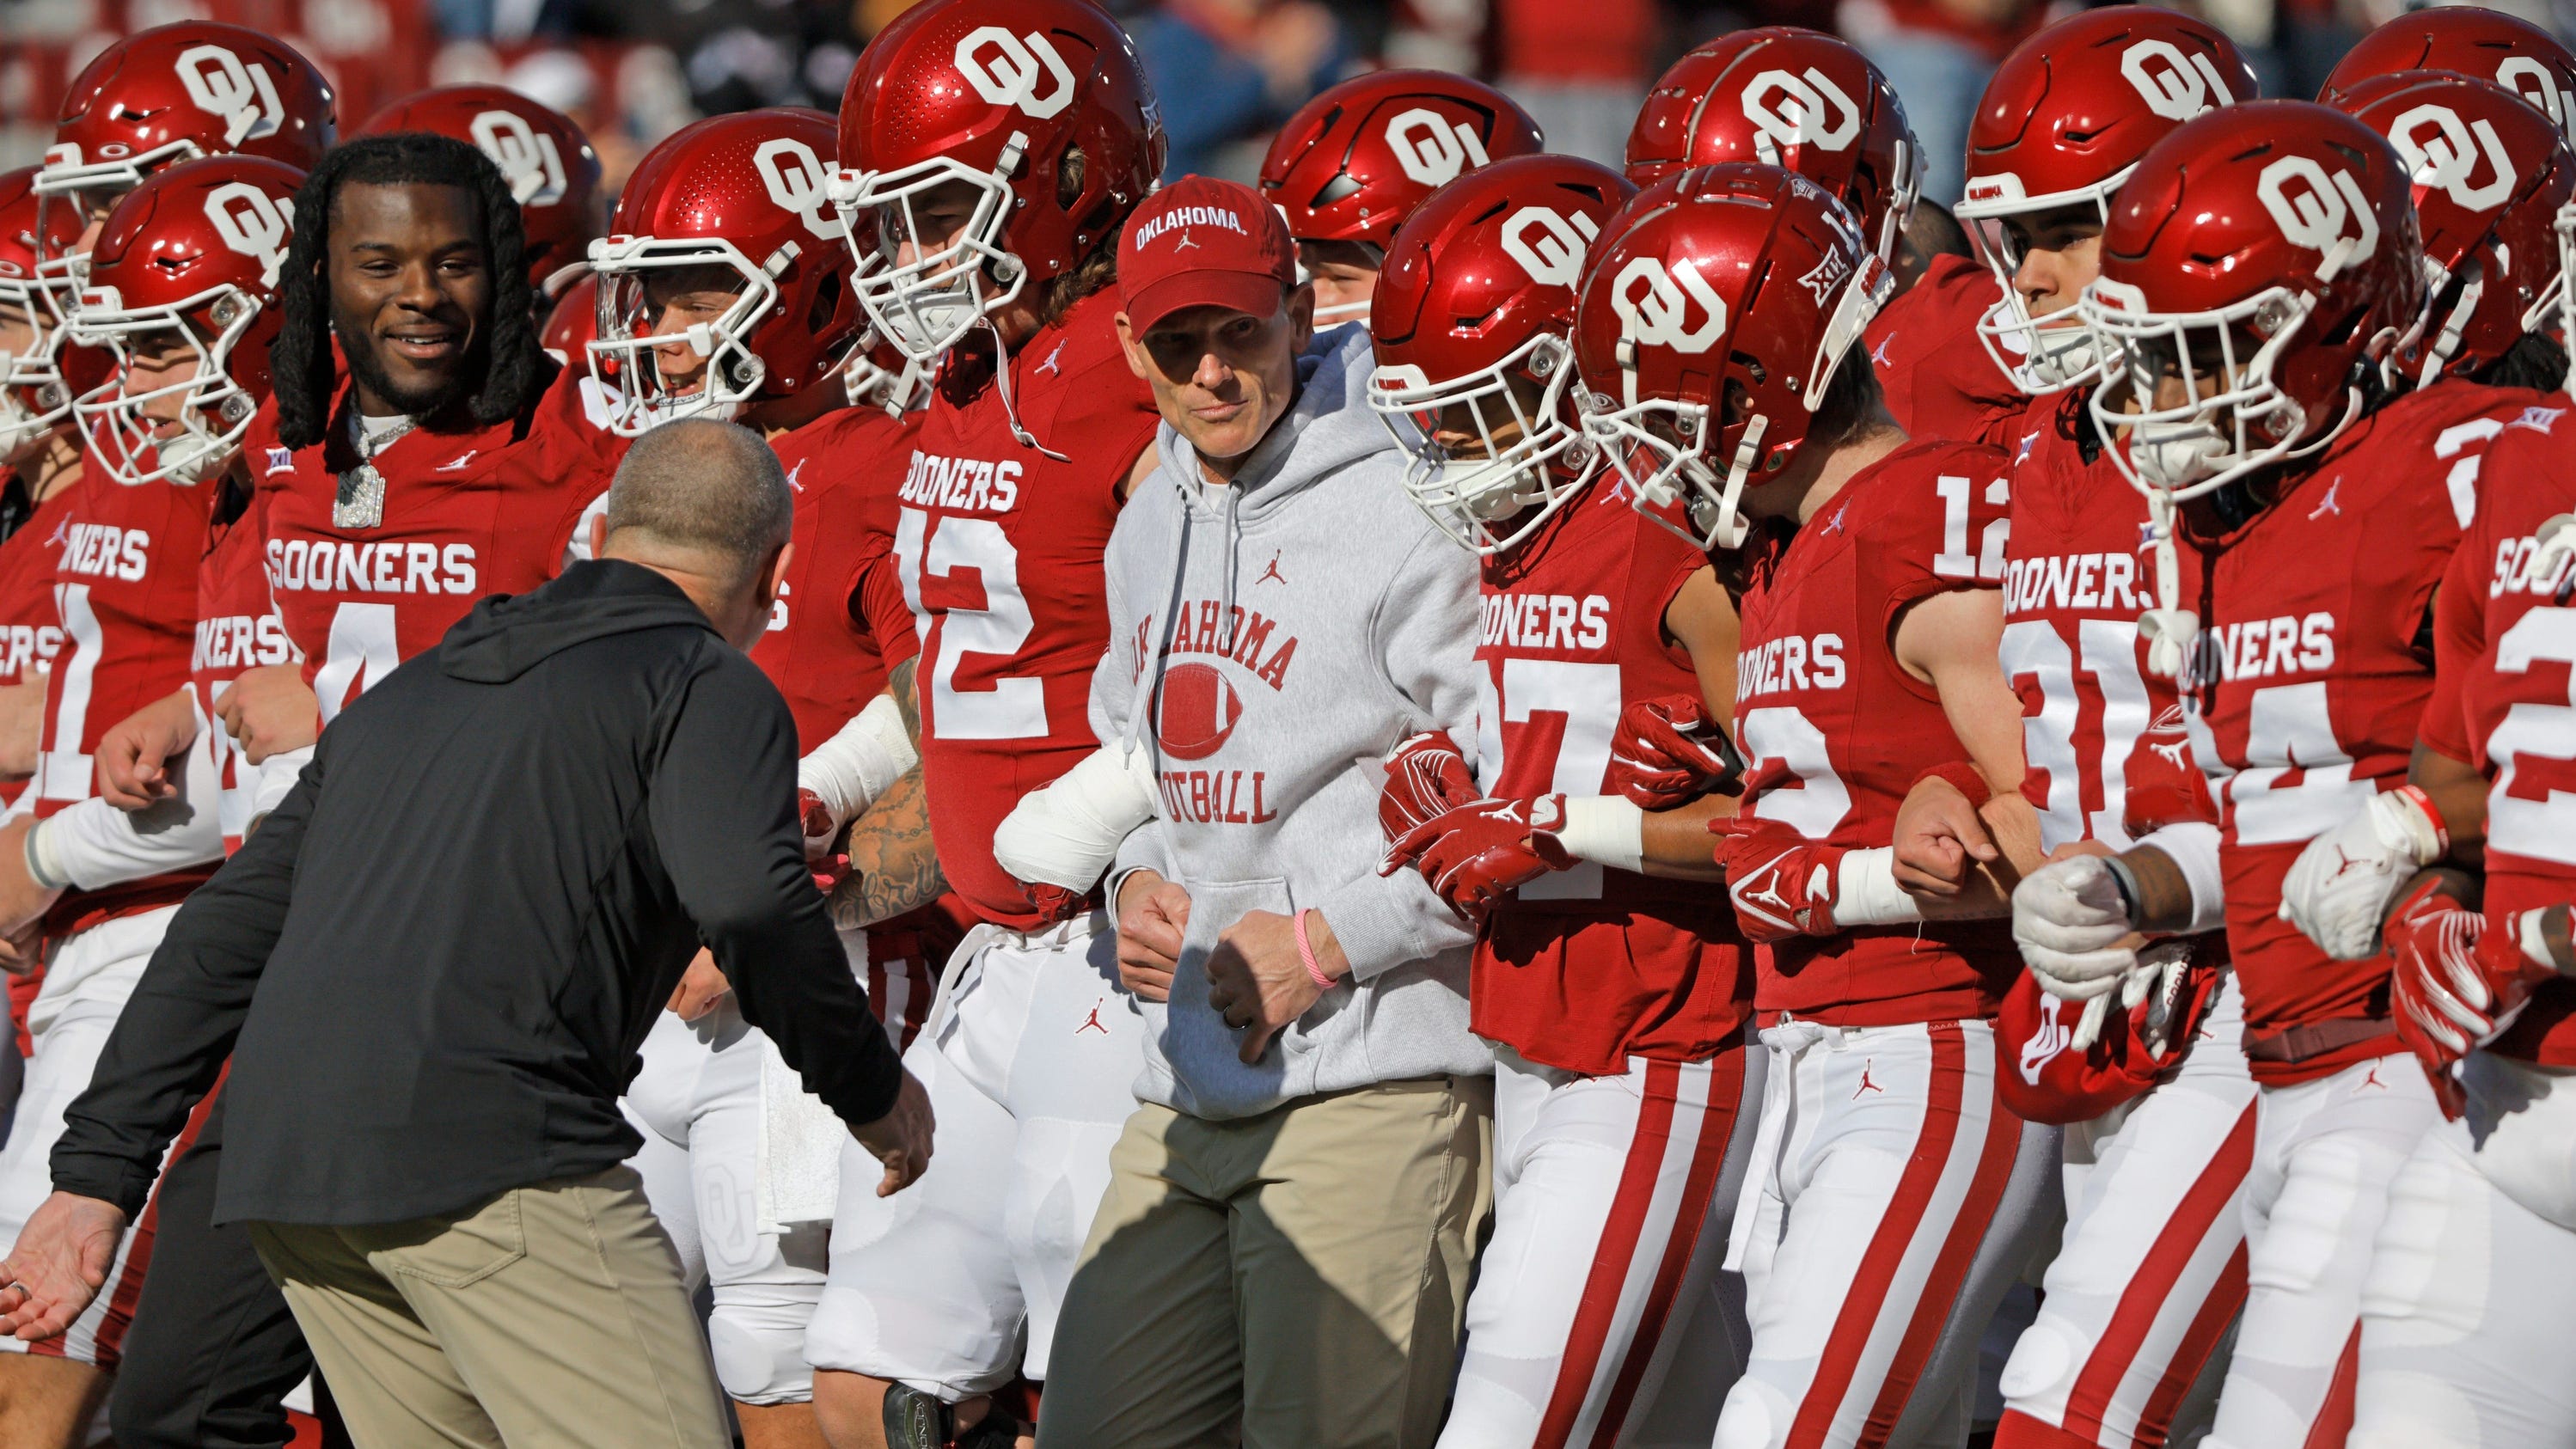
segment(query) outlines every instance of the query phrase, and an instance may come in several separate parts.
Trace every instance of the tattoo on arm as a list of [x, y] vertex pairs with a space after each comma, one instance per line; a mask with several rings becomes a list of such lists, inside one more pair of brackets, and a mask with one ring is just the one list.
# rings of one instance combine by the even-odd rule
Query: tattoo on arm
[[922, 778], [918, 766], [898, 779], [851, 827], [847, 846], [852, 872], [832, 891], [826, 906], [835, 925], [849, 931], [886, 921], [935, 900], [946, 888], [931, 836]]
[[889, 671], [887, 688], [896, 700], [909, 736], [917, 749], [921, 738], [921, 727], [916, 682], [918, 655], [896, 665]]

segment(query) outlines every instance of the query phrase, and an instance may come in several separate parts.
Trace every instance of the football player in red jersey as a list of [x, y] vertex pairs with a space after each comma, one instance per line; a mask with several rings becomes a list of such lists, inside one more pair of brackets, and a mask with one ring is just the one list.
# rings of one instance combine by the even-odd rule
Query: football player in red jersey
[[[63, 639], [49, 583], [50, 565], [45, 556], [81, 473], [81, 451], [68, 426], [69, 400], [50, 366], [58, 324], [34, 279], [39, 258], [49, 249], [37, 243], [40, 204], [32, 189], [34, 167], [0, 174], [0, 494], [15, 525], [0, 541], [0, 806], [13, 802], [35, 768], [43, 715], [44, 676]], [[52, 250], [68, 247], [78, 239], [69, 216], [56, 215]]]
[[[1736, 641], [1734, 611], [1704, 553], [1591, 485], [1602, 463], [1581, 433], [1570, 339], [1583, 249], [1635, 191], [1611, 171], [1569, 157], [1506, 159], [1444, 188], [1410, 218], [1389, 247], [1370, 318], [1378, 364], [1369, 397], [1407, 451], [1406, 487], [1428, 516], [1483, 560], [1478, 800], [1420, 788], [1429, 781], [1463, 788], [1467, 769], [1444, 735], [1415, 740], [1389, 769], [1385, 817], [1421, 823], [1392, 843], [1390, 863], [1416, 863], [1462, 915], [1481, 922], [1470, 992], [1471, 1027], [1496, 1047], [1496, 1228], [1467, 1311], [1467, 1346], [1443, 1443], [1476, 1446], [1598, 1444], [1713, 1432], [1656, 1421], [1667, 1376], [1725, 1378], [1742, 1323], [1691, 1323], [1712, 1304], [1716, 1252], [1699, 1252], [1704, 1223], [1723, 1236], [1727, 1204], [1711, 1204], [1730, 1147], [1750, 1149], [1744, 1025], [1750, 1004], [1750, 952], [1709, 889], [1706, 820], [1731, 807], [1722, 777], [1657, 798], [1653, 817], [1616, 790], [1613, 740], [1623, 703], [1652, 703], [1682, 720], [1713, 720], [1707, 699], [1731, 697]], [[1556, 822], [1540, 845], [1490, 839], [1498, 813]], [[1714, 727], [1702, 742], [1713, 759], [1732, 749]]]
[[[863, 332], [841, 221], [821, 196], [836, 138], [831, 118], [817, 111], [772, 109], [708, 118], [671, 135], [643, 159], [623, 190], [611, 235], [591, 253], [606, 325], [585, 350], [619, 433], [631, 436], [680, 416], [727, 418], [768, 438], [795, 493], [795, 546], [768, 631], [751, 652], [791, 704], [803, 755], [823, 743], [885, 688], [885, 667], [873, 640], [846, 612], [869, 487], [881, 487], [911, 428], [878, 408], [851, 407], [841, 369]], [[743, 1019], [712, 959], [702, 955], [647, 1039], [624, 1105], [646, 1137], [634, 1164], [681, 1250], [686, 1276], [713, 1289], [708, 1327], [718, 1373], [749, 1446], [810, 1442], [814, 1436], [804, 1332], [824, 1285], [823, 1235], [792, 1224], [829, 1224], [829, 1201], [781, 1207], [761, 1191], [764, 1160], [783, 1164], [792, 1148], [818, 1151], [762, 1110], [773, 1046]], [[929, 974], [919, 952], [889, 956], [863, 931], [843, 932], [853, 968], [896, 984], [884, 1008], [898, 1049], [908, 1044], [903, 1007], [926, 1008]], [[837, 1131], [820, 1139], [824, 1162], [837, 1161]]]
[[1372, 290], [1394, 233], [1410, 213], [1438, 188], [1470, 170], [1509, 157], [1539, 153], [1545, 144], [1539, 128], [1523, 109], [1499, 90], [1469, 77], [1429, 70], [1389, 70], [1356, 76], [1316, 94], [1278, 129], [1265, 155], [1258, 184], [1263, 195], [1279, 207], [1298, 246], [1300, 270], [1317, 290], [1316, 327], [1367, 322]]
[[[1023, 794], [1054, 779], [1097, 746], [1087, 713], [1091, 673], [1108, 643], [1101, 556], [1124, 494], [1152, 465], [1155, 406], [1119, 348], [1111, 292], [1120, 227], [1159, 173], [1165, 148], [1150, 89], [1114, 21], [1086, 0], [931, 0], [906, 12], [871, 41], [843, 99], [834, 194], [859, 259], [858, 293], [880, 336], [917, 362], [948, 356], [899, 474], [891, 523], [895, 590], [862, 590], [879, 608], [899, 596], [911, 615], [874, 619], [880, 641], [917, 625], [919, 655], [893, 669], [894, 692], [917, 717], [922, 793], [900, 787], [852, 825], [851, 860], [911, 852], [926, 828], [948, 882], [979, 923], [944, 974], [943, 1002], [908, 1056], [939, 1116], [938, 1167], [900, 1197], [880, 1200], [845, 1175], [827, 1292], [807, 1338], [818, 1415], [835, 1445], [876, 1445], [889, 1424], [940, 1437], [956, 1406], [998, 1389], [1018, 1369], [1042, 1379], [1055, 1313], [1107, 1175], [1106, 1153], [1133, 1107], [1132, 1084], [1142, 1062], [1142, 1019], [1118, 988], [1107, 912], [1051, 899], [1044, 908], [994, 860], [994, 829]], [[836, 919], [921, 905], [938, 881], [863, 868], [835, 892]]]
[[536, 308], [546, 313], [585, 272], [589, 246], [601, 233], [606, 199], [600, 162], [587, 136], [569, 117], [505, 86], [463, 83], [425, 90], [383, 107], [353, 134], [362, 136], [417, 131], [444, 135], [476, 145], [500, 168], [522, 210], [526, 262]]
[[[70, 661], [49, 681], [45, 743], [21, 818], [0, 834], [0, 932], [40, 915], [51, 968], [29, 1014], [35, 1053], [11, 1137], [22, 1149], [0, 1155], [0, 1232], [13, 1237], [50, 1179], [45, 1157], [73, 1098], [84, 1088], [129, 990], [177, 904], [223, 856], [213, 771], [193, 772], [194, 794], [146, 825], [94, 794], [94, 764], [122, 719], [186, 696], [201, 561], [218, 496], [237, 514], [247, 491], [231, 487], [230, 467], [250, 414], [267, 391], [266, 345], [278, 325], [271, 303], [299, 172], [267, 159], [227, 156], [164, 168], [118, 202], [87, 257], [87, 285], [66, 329], [113, 364], [108, 381], [76, 402], [91, 462], [63, 517], [48, 577]], [[0, 1416], [16, 1443], [74, 1443], [118, 1365], [155, 1235], [146, 1220], [117, 1246], [102, 1293], [60, 1338], [7, 1345], [23, 1354], [0, 1369]]]
[[[2106, 380], [2086, 404], [2116, 467], [2148, 491], [2155, 598], [2142, 617], [2151, 670], [2178, 671], [2196, 756], [2217, 787], [2226, 932], [2244, 1003], [2243, 1048], [2259, 1093], [2245, 1216], [2249, 1295], [2209, 1444], [2244, 1446], [2339, 1439], [2351, 1416], [2351, 1364], [2370, 1245], [2390, 1207], [2389, 1181], [2439, 1115], [2390, 1018], [2388, 959], [2338, 960], [2282, 919], [2285, 888], [2307, 843], [2361, 809], [2396, 844], [2367, 852], [2354, 878], [2377, 880], [2401, 850], [2425, 861], [2440, 853], [2441, 820], [2425, 795], [2400, 788], [2432, 680], [2421, 646], [2434, 589], [2472, 512], [2483, 447], [2539, 397], [2450, 380], [2389, 400], [2383, 367], [2425, 312], [2424, 271], [2404, 161], [2368, 126], [2323, 106], [2264, 101], [2190, 122], [2152, 147], [2115, 200], [2100, 243], [2101, 273], [2078, 303], [2104, 357]], [[2051, 919], [2063, 948], [2119, 972], [2120, 943], [2133, 931], [2178, 929], [2197, 894], [2181, 862], [2148, 844], [2103, 860], [2067, 862]]]
[[[1856, 1444], [1960, 1434], [1978, 1334], [2028, 1252], [2017, 1244], [2028, 1213], [2005, 1200], [2024, 1128], [1997, 1100], [1992, 1017], [2019, 964], [2000, 924], [1937, 922], [1896, 886], [1888, 847], [1897, 803], [1919, 775], [1940, 770], [2001, 796], [2021, 783], [2017, 711], [1997, 661], [2005, 458], [1973, 444], [1908, 442], [1887, 418], [1856, 341], [1890, 284], [1859, 229], [1822, 189], [1774, 168], [1729, 166], [1686, 172], [1640, 195], [1589, 259], [1575, 339], [1593, 439], [1609, 449], [1636, 504], [1722, 557], [1741, 582], [1742, 645], [1735, 687], [1736, 736], [1748, 762], [1745, 797], [1718, 850], [1740, 924], [1759, 943], [1754, 1008], [1770, 1058], [1763, 1125], [1729, 1257], [1748, 1278], [1753, 1347], [1717, 1429], [1722, 1444]], [[2054, 1157], [2032, 1160], [2033, 1181], [2053, 1180]]]
[[[2556, 1089], [2576, 1062], [2576, 950], [2569, 945], [2570, 902], [2576, 902], [2576, 823], [2566, 789], [2571, 660], [2576, 660], [2575, 594], [2576, 476], [2567, 463], [2572, 409], [2556, 397], [2507, 423], [2488, 448], [2476, 514], [2435, 596], [2437, 678], [2409, 779], [2437, 800], [2452, 839], [2442, 866], [2483, 865], [2483, 902], [2432, 870], [2410, 882], [2383, 928], [2396, 963], [2392, 1009], [2400, 1031], [2445, 1099], [2447, 1121], [2429, 1132], [2397, 1175], [2364, 1294], [2353, 1445], [2555, 1443], [2576, 1438], [2576, 1391], [2541, 1346], [2576, 1285], [2576, 1214], [2566, 1170], [2576, 1130]], [[2559, 216], [2561, 261], [2576, 250], [2576, 207]]]

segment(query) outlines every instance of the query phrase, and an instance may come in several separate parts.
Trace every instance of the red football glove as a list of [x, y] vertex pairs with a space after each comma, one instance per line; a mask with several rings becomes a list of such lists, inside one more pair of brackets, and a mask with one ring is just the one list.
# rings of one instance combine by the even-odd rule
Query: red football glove
[[1737, 816], [1709, 821], [1709, 830], [1720, 837], [1715, 858], [1725, 868], [1728, 888], [1741, 928], [1749, 939], [1772, 944], [1800, 936], [1831, 936], [1839, 931], [1833, 916], [1839, 864], [1845, 849], [1813, 843], [1781, 823]]
[[1742, 760], [1732, 740], [1696, 696], [1678, 694], [1629, 704], [1621, 713], [1611, 744], [1610, 787], [1648, 811], [1670, 809], [1712, 792], [1732, 796], [1741, 793]]
[[1447, 811], [1479, 799], [1469, 766], [1445, 732], [1431, 731], [1409, 737], [1385, 762], [1386, 779], [1378, 805], [1383, 839], [1390, 846], [1410, 832]]
[[2165, 709], [2148, 729], [2140, 734], [2126, 762], [2123, 830], [2135, 838], [2169, 825], [2191, 822], [2217, 823], [2219, 814], [2207, 780], [2193, 758], [2182, 708], [2178, 703]]
[[2394, 958], [2391, 1011], [2400, 1038], [2420, 1060], [2447, 1115], [2456, 1118], [2465, 1104], [2450, 1069], [2471, 1051], [2498, 1035], [2541, 983], [2557, 978], [2557, 973], [2530, 961], [2520, 949], [2514, 916], [2503, 929], [2487, 930], [2484, 916], [2439, 893], [2429, 880], [2406, 895], [2383, 927], [2383, 937]]
[[1553, 832], [1564, 822], [1564, 796], [1552, 795], [1526, 800], [1490, 798], [1474, 800], [1441, 813], [1392, 842], [1380, 869], [1383, 876], [1409, 865], [1417, 866], [1434, 890], [1464, 919], [1477, 920], [1507, 893], [1554, 870], [1566, 869], [1576, 862], [1557, 845]]
[[826, 862], [832, 854], [832, 847], [839, 830], [827, 806], [813, 791], [800, 788], [798, 794], [800, 825], [806, 859], [810, 863]]
[[1088, 894], [1054, 884], [1021, 882], [1021, 891], [1041, 917], [1043, 926], [1052, 926], [1081, 917], [1089, 911]]

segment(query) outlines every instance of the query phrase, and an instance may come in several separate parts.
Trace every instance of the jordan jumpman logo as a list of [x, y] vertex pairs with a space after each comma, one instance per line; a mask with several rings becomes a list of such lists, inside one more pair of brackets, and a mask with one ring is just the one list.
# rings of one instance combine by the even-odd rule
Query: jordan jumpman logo
[[1281, 555], [1275, 550], [1273, 558], [1266, 567], [1264, 573], [1256, 580], [1256, 584], [1275, 581], [1285, 585], [1286, 581], [1278, 566]]
[[1883, 1089], [1872, 1081], [1872, 1070], [1875, 1058], [1865, 1059], [1862, 1078], [1854, 1094], [1854, 1100], [1864, 1093], [1873, 1092], [1883, 1093]]
[[1079, 1035], [1085, 1031], [1096, 1030], [1105, 1035], [1109, 1034], [1105, 1026], [1100, 1020], [1100, 1009], [1105, 1002], [1105, 998], [1101, 998], [1091, 1010], [1085, 1022], [1077, 1030], [1075, 1034]]

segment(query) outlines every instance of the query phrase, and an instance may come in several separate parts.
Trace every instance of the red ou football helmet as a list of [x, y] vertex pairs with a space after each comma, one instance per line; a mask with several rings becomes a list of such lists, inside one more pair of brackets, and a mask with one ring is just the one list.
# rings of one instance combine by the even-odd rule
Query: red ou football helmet
[[[858, 296], [882, 336], [916, 361], [934, 360], [989, 311], [1071, 270], [1104, 243], [1112, 245], [1125, 218], [1150, 190], [1163, 167], [1167, 147], [1154, 95], [1123, 29], [1089, 0], [928, 0], [906, 11], [867, 44], [839, 111], [839, 162], [832, 193], [859, 261]], [[946, 240], [925, 239], [907, 260], [903, 250], [924, 234], [915, 213], [926, 195], [957, 182], [973, 190], [969, 220]]]
[[[1518, 544], [1589, 481], [1598, 466], [1598, 453], [1584, 442], [1573, 386], [1572, 341], [1577, 286], [1589, 242], [1636, 191], [1614, 171], [1577, 158], [1538, 154], [1498, 161], [1437, 191], [1394, 235], [1371, 302], [1376, 362], [1368, 397], [1408, 455], [1404, 486], [1433, 521], [1477, 554], [1492, 554]], [[1443, 443], [1473, 434], [1473, 444]]]
[[[2418, 322], [2425, 295], [2423, 259], [2406, 166], [2386, 140], [2362, 123], [2328, 107], [2297, 101], [2260, 101], [2188, 123], [2151, 149], [2116, 197], [2100, 246], [2100, 274], [2078, 303], [2105, 354], [2106, 380], [2089, 402], [2105, 437], [2127, 428], [2128, 443], [2109, 449], [2115, 464], [2142, 489], [2175, 500], [2201, 495], [2264, 465], [2319, 449], [2359, 414], [2363, 374]], [[2159, 407], [2158, 382], [2179, 375], [2184, 400]]]
[[2540, 111], [2494, 84], [2447, 72], [2412, 72], [2370, 77], [2340, 92], [2333, 106], [2388, 137], [2411, 177], [2433, 308], [2407, 362], [2418, 386], [2453, 370], [2471, 370], [2500, 358], [2525, 334], [2555, 324], [2561, 285], [2556, 229], [2558, 213], [2576, 193], [2576, 153]]
[[1791, 170], [1827, 189], [1857, 218], [1882, 262], [1892, 264], [1923, 175], [1921, 152], [1893, 86], [1861, 52], [1838, 38], [1798, 27], [1776, 26], [1739, 31], [1704, 44], [1675, 62], [1650, 92], [1626, 141], [1626, 175], [1639, 186], [1649, 185], [1687, 167], [1723, 163], [1762, 163]]
[[335, 140], [334, 91], [311, 61], [283, 42], [251, 29], [216, 22], [188, 21], [146, 29], [110, 45], [85, 67], [67, 91], [37, 185], [48, 196], [89, 191], [92, 211], [161, 167], [192, 159], [235, 153], [274, 159], [298, 170], [310, 170]]
[[1588, 258], [1577, 313], [1574, 357], [1585, 389], [1586, 433], [1620, 471], [1636, 508], [1707, 550], [1738, 548], [1749, 530], [1738, 506], [1752, 479], [1785, 467], [1802, 443], [1835, 373], [1892, 289], [1892, 277], [1841, 203], [1805, 177], [1770, 166], [1733, 164], [1689, 170], [1645, 190], [1607, 224]]
[[31, 167], [0, 173], [0, 309], [6, 309], [9, 322], [26, 328], [12, 337], [13, 346], [0, 347], [0, 460], [71, 415], [72, 396], [59, 367], [62, 332], [55, 308], [38, 281], [38, 269], [44, 258], [62, 256], [76, 244], [82, 228], [80, 216], [67, 206], [45, 207], [33, 188], [38, 169]]
[[[864, 324], [849, 282], [853, 267], [842, 220], [824, 192], [835, 129], [831, 117], [815, 110], [777, 108], [710, 117], [676, 132], [644, 157], [621, 195], [612, 234], [591, 247], [591, 266], [599, 279], [597, 336], [586, 347], [592, 374], [609, 393], [611, 430], [631, 437], [675, 416], [732, 417], [743, 404], [798, 394], [839, 369]], [[733, 300], [719, 315], [666, 332], [667, 292], [730, 292]], [[667, 376], [675, 351], [695, 358], [682, 377]]]
[[1258, 187], [1281, 210], [1292, 238], [1302, 242], [1352, 242], [1383, 251], [1410, 214], [1444, 184], [1490, 162], [1542, 152], [1545, 143], [1537, 125], [1521, 107], [1497, 89], [1469, 77], [1427, 70], [1389, 70], [1362, 75], [1332, 86], [1308, 101], [1276, 133], [1262, 163]]
[[2363, 37], [2331, 71], [2317, 99], [2335, 105], [2343, 92], [2373, 76], [2424, 70], [2449, 71], [2491, 81], [2524, 98], [2576, 142], [2576, 55], [2548, 31], [2511, 16], [2475, 5], [2440, 5], [2399, 15]]
[[570, 284], [585, 259], [589, 242], [601, 233], [601, 165], [584, 132], [565, 115], [505, 87], [478, 83], [435, 88], [408, 97], [379, 110], [358, 132], [363, 135], [426, 131], [474, 144], [500, 169], [521, 207], [531, 283], [541, 297], [554, 297]]
[[73, 342], [105, 352], [116, 364], [108, 381], [75, 401], [90, 450], [119, 483], [200, 482], [229, 463], [258, 406], [270, 393], [269, 350], [283, 319], [272, 303], [290, 241], [296, 191], [305, 173], [267, 158], [231, 154], [156, 171], [116, 205], [90, 254], [88, 282], [67, 324]]
[[2041, 322], [2013, 284], [2023, 249], [2003, 220], [2089, 204], [2106, 216], [2112, 194], [2153, 144], [2199, 114], [2259, 95], [2256, 77], [2227, 34], [2202, 19], [2151, 6], [2117, 6], [2080, 13], [2024, 40], [1997, 68], [1970, 121], [1960, 221], [1979, 233], [1981, 248], [2001, 283], [2001, 298], [1979, 323], [1979, 334], [1997, 363], [2023, 391], [2038, 396], [2090, 381], [2099, 371], [2089, 333], [2070, 306]]

